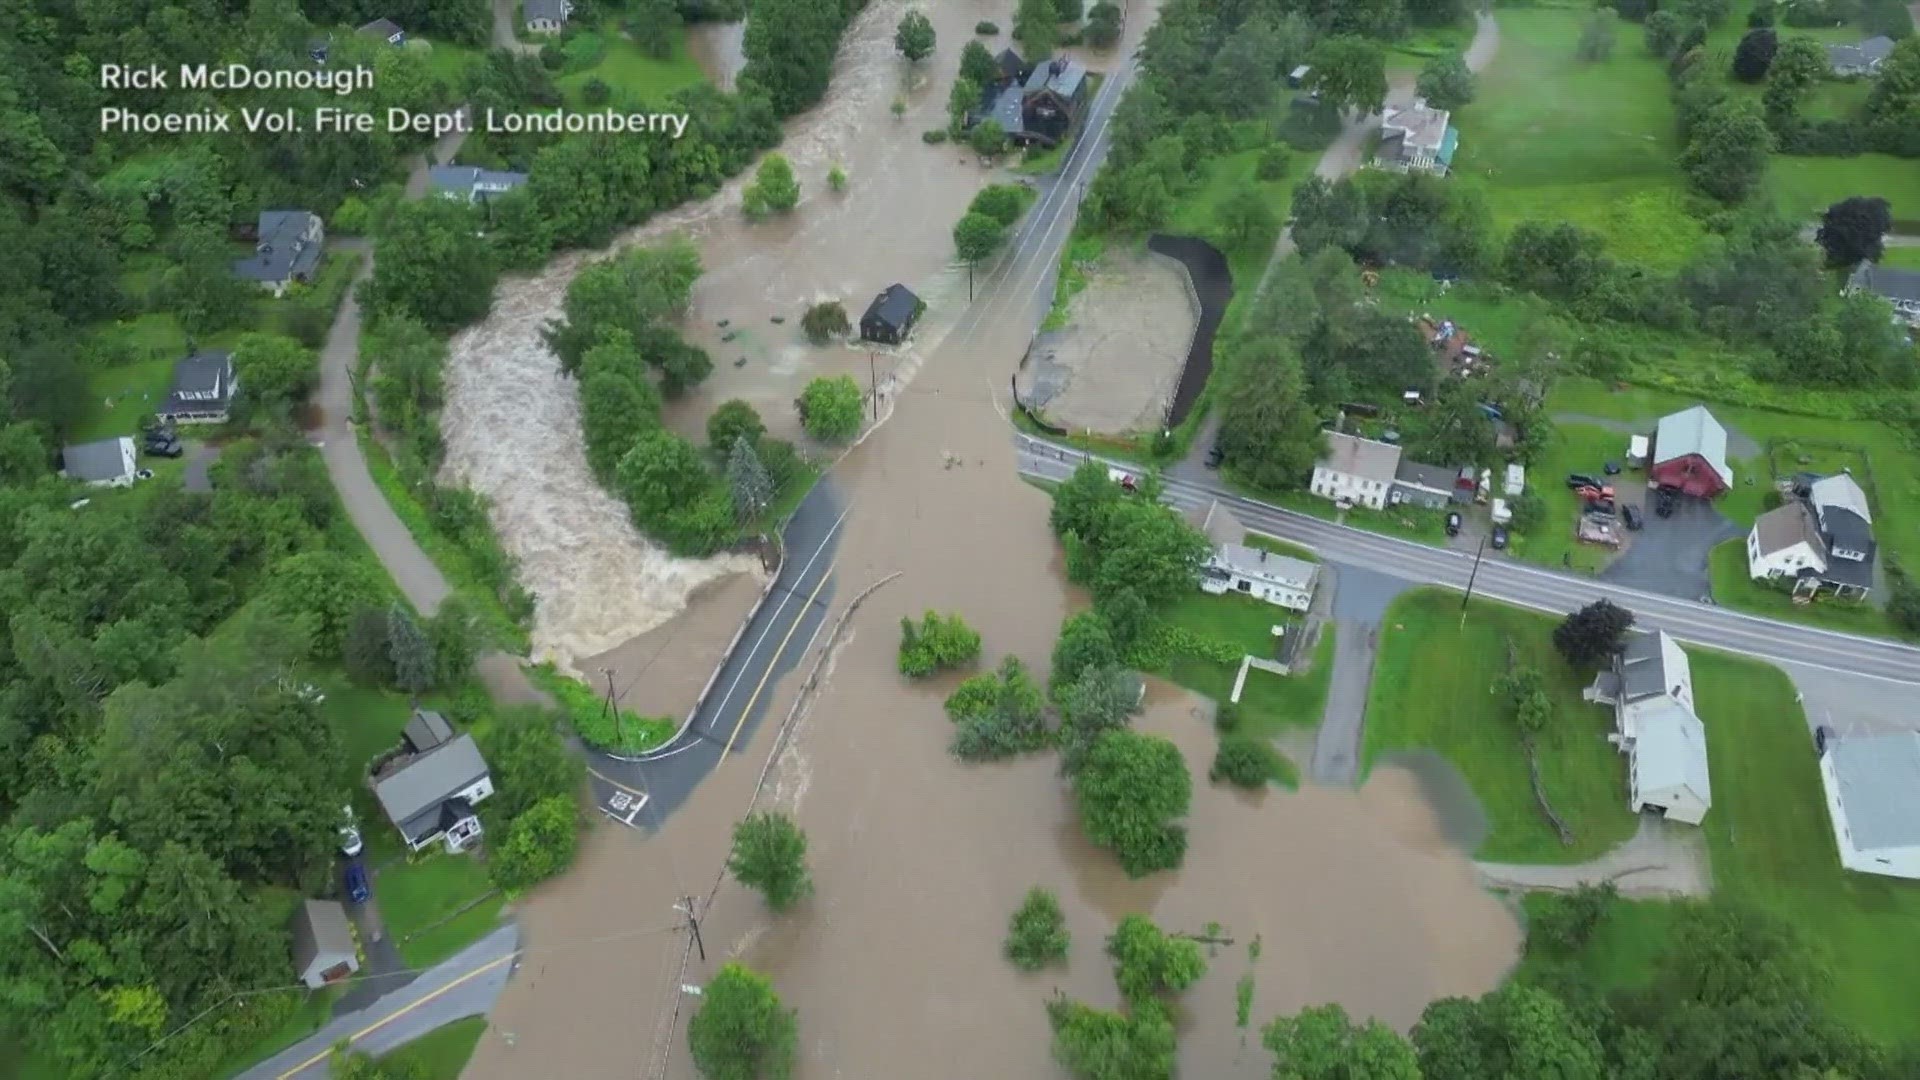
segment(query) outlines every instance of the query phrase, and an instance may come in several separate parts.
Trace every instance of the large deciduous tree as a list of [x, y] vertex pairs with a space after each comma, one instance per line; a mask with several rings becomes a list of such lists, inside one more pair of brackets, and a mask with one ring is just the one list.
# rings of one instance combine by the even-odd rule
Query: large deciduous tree
[[1178, 866], [1185, 854], [1186, 828], [1176, 821], [1187, 813], [1191, 797], [1191, 777], [1176, 745], [1163, 738], [1122, 729], [1101, 734], [1088, 752], [1084, 766], [1073, 778], [1073, 787], [1084, 830], [1093, 842], [1114, 851], [1126, 873], [1134, 877]]
[[769, 907], [782, 912], [810, 893], [812, 886], [806, 865], [807, 837], [786, 815], [770, 812], [755, 812], [735, 826], [728, 868], [737, 881], [761, 892]]
[[1124, 998], [1136, 1006], [1168, 993], [1176, 993], [1195, 983], [1208, 969], [1198, 942], [1168, 935], [1144, 915], [1131, 914], [1124, 917], [1107, 940], [1106, 953], [1113, 960], [1115, 979]]
[[1708, 110], [1694, 123], [1679, 163], [1696, 189], [1726, 203], [1743, 199], [1761, 185], [1775, 141], [1759, 106], [1749, 100], [1728, 98]]
[[936, 36], [934, 27], [925, 14], [916, 9], [908, 11], [898, 23], [894, 39], [896, 48], [909, 62], [917, 62], [932, 54], [935, 48]]
[[1635, 624], [1632, 612], [1615, 604], [1611, 600], [1602, 598], [1568, 615], [1554, 631], [1553, 642], [1557, 651], [1572, 664], [1585, 665], [1604, 660], [1620, 650], [1627, 632]]
[[1831, 205], [1824, 211], [1816, 238], [1824, 252], [1828, 266], [1850, 267], [1861, 261], [1878, 261], [1882, 255], [1884, 237], [1893, 227], [1891, 207], [1887, 199], [1871, 196], [1852, 196]]
[[403, 201], [391, 208], [381, 231], [373, 273], [368, 287], [371, 304], [378, 311], [411, 315], [429, 327], [442, 330], [456, 328], [484, 317], [489, 307], [497, 274], [492, 252], [480, 233], [483, 223], [477, 212], [463, 201], [438, 198]]
[[242, 337], [231, 352], [239, 389], [234, 409], [242, 418], [266, 421], [287, 420], [302, 406], [318, 381], [319, 369], [316, 355], [298, 342], [275, 334], [251, 333]]
[[1328, 105], [1343, 110], [1352, 109], [1364, 114], [1379, 112], [1384, 105], [1388, 91], [1384, 51], [1378, 43], [1354, 36], [1336, 36], [1322, 40], [1310, 54], [1310, 85]]
[[1051, 55], [1058, 42], [1059, 22], [1055, 0], [1018, 0], [1012, 32], [1013, 36], [1026, 50], [1026, 59], [1033, 63], [1043, 62]]
[[1594, 1031], [1564, 1003], [1549, 992], [1518, 982], [1510, 982], [1475, 1001], [1457, 997], [1443, 998], [1428, 1004], [1410, 1038], [1418, 1054], [1421, 1080], [1533, 1080], [1542, 1076], [1559, 1080], [1603, 1080], [1609, 1076], [1604, 1052]]
[[1413, 1048], [1398, 1034], [1375, 1019], [1361, 1025], [1352, 1024], [1342, 1006], [1331, 1004], [1306, 1009], [1294, 1016], [1276, 1018], [1262, 1031], [1262, 1043], [1275, 1057], [1273, 1076], [1288, 1080], [1421, 1080], [1421, 1071]]
[[1235, 365], [1222, 412], [1218, 443], [1228, 464], [1241, 476], [1262, 489], [1277, 490], [1303, 485], [1324, 450], [1325, 438], [1310, 401], [1298, 354], [1285, 340], [1269, 337], [1241, 343], [1235, 350]]
[[1416, 92], [1435, 108], [1454, 110], [1464, 107], [1473, 100], [1476, 88], [1474, 76], [1460, 53], [1449, 52], [1429, 59], [1423, 66], [1416, 80]]
[[688, 1043], [695, 1065], [708, 1080], [783, 1080], [791, 1074], [797, 1043], [797, 1023], [795, 1012], [785, 1007], [768, 978], [730, 961], [703, 988], [698, 1008], [689, 1022]]
[[1759, 83], [1765, 79], [1779, 49], [1779, 39], [1775, 31], [1769, 26], [1750, 30], [1739, 41], [1732, 60], [1732, 71], [1735, 78], [1748, 83]]
[[816, 377], [807, 384], [796, 404], [803, 427], [810, 436], [823, 442], [846, 443], [859, 433], [862, 424], [864, 409], [863, 395], [857, 383], [848, 375], [833, 377]]

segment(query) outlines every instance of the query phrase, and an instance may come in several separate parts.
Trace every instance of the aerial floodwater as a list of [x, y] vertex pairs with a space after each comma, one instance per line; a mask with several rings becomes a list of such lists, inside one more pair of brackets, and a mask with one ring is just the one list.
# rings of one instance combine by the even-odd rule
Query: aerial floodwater
[[[806, 194], [791, 221], [746, 224], [735, 189], [641, 230], [626, 242], [689, 234], [707, 262], [688, 329], [715, 354], [715, 378], [673, 418], [692, 431], [713, 402], [741, 395], [779, 429], [791, 427], [790, 399], [811, 374], [868, 370], [865, 353], [808, 349], [792, 335], [800, 308], [817, 298], [842, 297], [851, 315], [890, 280], [905, 281], [929, 300], [932, 318], [903, 356], [879, 358], [915, 375], [884, 424], [839, 464], [833, 480], [849, 510], [837, 552], [836, 610], [889, 574], [829, 644], [818, 682], [769, 770], [757, 807], [789, 812], [808, 833], [815, 896], [774, 919], [756, 894], [725, 883], [704, 921], [706, 960], [687, 955], [674, 904], [714, 889], [729, 842], [815, 655], [771, 690], [766, 722], [655, 833], [596, 827], [576, 868], [518, 905], [530, 953], [502, 998], [467, 1078], [692, 1076], [684, 1022], [698, 1000], [681, 993], [733, 958], [767, 974], [800, 1019], [798, 1078], [1055, 1076], [1044, 1004], [1057, 991], [1105, 1007], [1118, 998], [1101, 944], [1121, 915], [1146, 912], [1166, 929], [1226, 938], [1177, 1008], [1184, 1076], [1258, 1078], [1270, 1073], [1256, 1028], [1274, 1015], [1329, 1001], [1405, 1029], [1432, 997], [1489, 991], [1516, 960], [1521, 930], [1507, 905], [1478, 886], [1468, 853], [1414, 771], [1383, 764], [1359, 791], [1312, 787], [1250, 796], [1205, 781], [1215, 739], [1201, 698], [1156, 682], [1137, 726], [1176, 741], [1196, 779], [1185, 867], [1134, 881], [1083, 838], [1054, 754], [977, 767], [953, 760], [942, 702], [953, 680], [911, 684], [896, 672], [899, 619], [930, 609], [959, 612], [984, 635], [983, 666], [1011, 653], [1043, 673], [1060, 619], [1086, 600], [1065, 582], [1045, 494], [1017, 481], [1003, 391], [1050, 296], [1045, 259], [1015, 264], [993, 298], [966, 312], [966, 280], [945, 268], [950, 228], [986, 171], [917, 136], [942, 122], [946, 89], [977, 19], [1011, 25], [1011, 4], [929, 4], [941, 43], [899, 123], [887, 108], [908, 76], [890, 40], [905, 3], [876, 2], [849, 29], [828, 101], [790, 124], [786, 145]], [[629, 530], [620, 505], [593, 489], [581, 457], [573, 397], [537, 338], [578, 264], [565, 260], [539, 275], [506, 283], [491, 321], [456, 341], [447, 437], [451, 467], [497, 500], [496, 521], [542, 600], [539, 640], [585, 655], [670, 618], [693, 589], [732, 567], [666, 559]], [[1022, 976], [999, 953], [1009, 913], [1033, 884], [1058, 892], [1074, 938], [1070, 964]], [[1123, 45], [1093, 66], [1110, 70], [1137, 45], [1153, 6], [1134, 3]], [[1252, 1025], [1235, 1026], [1235, 983], [1253, 976]], [[841, 197], [826, 190], [823, 173], [838, 160], [852, 181]]]

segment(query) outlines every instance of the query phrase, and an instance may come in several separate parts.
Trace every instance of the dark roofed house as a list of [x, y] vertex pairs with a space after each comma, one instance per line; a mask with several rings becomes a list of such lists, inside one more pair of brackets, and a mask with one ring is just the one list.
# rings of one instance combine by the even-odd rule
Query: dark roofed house
[[917, 319], [924, 310], [924, 304], [905, 285], [896, 283], [879, 293], [860, 319], [861, 340], [899, 345], [905, 339]]
[[196, 352], [176, 362], [171, 385], [166, 400], [156, 414], [160, 420], [177, 424], [226, 423], [238, 385], [231, 354], [225, 350]]
[[450, 852], [462, 851], [479, 838], [483, 828], [472, 807], [493, 793], [489, 770], [473, 738], [467, 734], [456, 734], [440, 714], [418, 709], [403, 730], [403, 752], [388, 760], [376, 774], [373, 788], [380, 805], [412, 850], [417, 851], [442, 838]]
[[430, 189], [444, 197], [473, 203], [480, 202], [523, 186], [529, 180], [528, 173], [490, 170], [473, 166], [443, 165], [430, 168], [428, 175]]
[[1893, 51], [1894, 43], [1891, 38], [1883, 35], [1865, 39], [1855, 44], [1826, 45], [1827, 56], [1833, 75], [1842, 77], [1865, 76], [1877, 74], [1881, 65]]
[[61, 453], [61, 471], [63, 475], [96, 487], [128, 487], [135, 481], [136, 463], [134, 444], [132, 438], [123, 436], [88, 443], [66, 446]]
[[283, 295], [290, 283], [312, 281], [324, 249], [324, 228], [320, 217], [305, 210], [267, 210], [259, 213], [255, 254], [232, 264], [235, 275], [256, 282], [276, 296]]
[[357, 33], [384, 41], [390, 45], [401, 46], [406, 43], [405, 31], [390, 19], [380, 18], [369, 22], [359, 27]]
[[344, 980], [360, 969], [360, 962], [356, 942], [344, 908], [339, 902], [308, 899], [296, 909], [290, 923], [293, 959], [297, 978], [309, 988], [318, 989], [328, 984]]
[[1085, 66], [1071, 59], [1055, 58], [1035, 67], [1029, 74], [1024, 85], [1020, 141], [1053, 147], [1065, 139], [1079, 116], [1086, 97], [1089, 82]]
[[1389, 496], [1389, 505], [1410, 505], [1433, 509], [1443, 508], [1453, 500], [1457, 471], [1402, 458], [1399, 463]]
[[1757, 517], [1746, 541], [1750, 576], [1757, 580], [1791, 581], [1795, 596], [1811, 596], [1827, 589], [1837, 596], [1859, 599], [1871, 591], [1877, 546], [1872, 529], [1872, 516], [1864, 492], [1850, 474], [1842, 473], [1795, 485], [1794, 499]]
[[1920, 327], [1920, 272], [1896, 268], [1882, 267], [1871, 262], [1861, 261], [1849, 276], [1844, 292], [1849, 295], [1863, 291], [1881, 296], [1893, 306], [1896, 318], [1910, 327]]
[[1011, 48], [1002, 50], [995, 58], [995, 63], [999, 73], [999, 79], [1003, 82], [1024, 83], [1032, 70], [1027, 62]]

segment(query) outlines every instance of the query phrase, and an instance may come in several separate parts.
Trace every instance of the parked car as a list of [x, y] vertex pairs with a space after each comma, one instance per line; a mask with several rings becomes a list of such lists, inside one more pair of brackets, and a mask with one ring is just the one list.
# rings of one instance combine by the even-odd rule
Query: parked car
[[1214, 443], [1209, 449], [1205, 458], [1205, 467], [1212, 469], [1219, 468], [1224, 458], [1224, 450], [1220, 444]]
[[1606, 519], [1611, 519], [1617, 514], [1617, 504], [1611, 499], [1597, 499], [1584, 504], [1583, 513], [1592, 517]]
[[1661, 488], [1657, 491], [1655, 510], [1659, 517], [1667, 517], [1671, 515], [1677, 500], [1673, 490], [1668, 488]]
[[148, 439], [145, 443], [143, 448], [145, 453], [151, 456], [170, 458], [178, 458], [184, 453], [183, 447], [177, 439]]
[[1506, 526], [1495, 526], [1491, 533], [1491, 546], [1497, 550], [1505, 549], [1508, 545], [1509, 539], [1509, 532]]
[[1639, 508], [1629, 505], [1624, 508], [1624, 520], [1626, 527], [1630, 530], [1640, 530], [1644, 524]]
[[364, 864], [361, 860], [355, 858], [346, 863], [345, 876], [345, 891], [349, 900], [354, 903], [364, 903], [370, 898], [371, 892], [370, 879]]
[[1598, 487], [1600, 482], [1587, 474], [1577, 473], [1570, 473], [1567, 477], [1567, 486], [1571, 489], [1578, 489], [1584, 487]]
[[1619, 462], [1609, 460], [1603, 464], [1603, 473], [1608, 476], [1618, 475], [1622, 470]]
[[1457, 536], [1461, 530], [1463, 521], [1461, 513], [1451, 511], [1446, 518], [1445, 525], [1447, 536]]
[[351, 806], [343, 807], [343, 824], [339, 829], [341, 854], [351, 859], [360, 855], [364, 847], [362, 838], [357, 829], [357, 824]]

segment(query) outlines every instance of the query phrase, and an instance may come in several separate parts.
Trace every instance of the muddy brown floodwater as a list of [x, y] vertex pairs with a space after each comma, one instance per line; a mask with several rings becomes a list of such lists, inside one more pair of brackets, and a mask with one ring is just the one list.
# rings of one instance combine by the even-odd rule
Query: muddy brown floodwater
[[[908, 685], [895, 670], [899, 618], [931, 608], [961, 612], [985, 637], [984, 664], [1013, 653], [1043, 673], [1058, 622], [1082, 600], [1064, 581], [1043, 494], [1017, 480], [1006, 421], [996, 400], [1046, 302], [1038, 270], [935, 344], [888, 420], [835, 471], [850, 508], [837, 558], [836, 606], [898, 571], [847, 623], [819, 686], [774, 764], [761, 807], [791, 813], [810, 835], [816, 895], [774, 919], [755, 895], [728, 883], [705, 916], [707, 958], [682, 971], [673, 904], [682, 894], [705, 894], [717, 881], [732, 824], [748, 807], [780, 725], [763, 723], [749, 744], [720, 765], [655, 837], [604, 825], [592, 831], [578, 866], [521, 904], [528, 951], [466, 1075], [477, 1080], [692, 1076], [684, 1023], [698, 998], [682, 997], [678, 984], [704, 982], [724, 960], [738, 958], [772, 978], [799, 1016], [801, 1077], [1054, 1077], [1043, 1004], [1056, 989], [1100, 1005], [1117, 999], [1100, 945], [1118, 917], [1147, 912], [1169, 930], [1198, 931], [1216, 921], [1236, 943], [1217, 950], [1209, 975], [1181, 997], [1181, 1060], [1188, 1076], [1257, 1078], [1268, 1073], [1255, 1030], [1234, 1027], [1234, 983], [1246, 972], [1255, 977], [1254, 1024], [1310, 1004], [1333, 1001], [1404, 1028], [1436, 995], [1477, 994], [1495, 986], [1517, 954], [1519, 929], [1500, 900], [1478, 888], [1470, 864], [1412, 772], [1383, 765], [1360, 792], [1305, 788], [1250, 797], [1205, 783], [1213, 742], [1201, 700], [1173, 687], [1155, 685], [1138, 726], [1176, 740], [1197, 776], [1190, 847], [1183, 869], [1134, 882], [1082, 839], [1053, 755], [965, 767], [945, 753], [950, 727], [940, 703], [953, 681]], [[1071, 964], [1022, 976], [999, 956], [1007, 916], [1030, 885], [1057, 890], [1075, 935]], [[1010, 10], [934, 8], [945, 56], [982, 14], [1010, 23]], [[725, 288], [747, 281], [790, 282], [772, 252]], [[787, 676], [767, 710], [785, 717], [802, 678]], [[669, 1057], [658, 1054], [676, 999], [687, 1004]], [[861, 20], [861, 34], [890, 33], [898, 12]], [[1135, 9], [1130, 44], [1153, 13]], [[1256, 935], [1264, 951], [1251, 963], [1245, 947]]]

